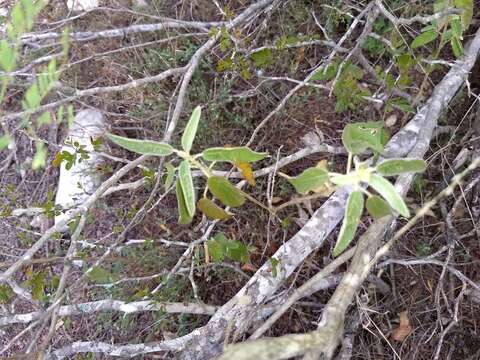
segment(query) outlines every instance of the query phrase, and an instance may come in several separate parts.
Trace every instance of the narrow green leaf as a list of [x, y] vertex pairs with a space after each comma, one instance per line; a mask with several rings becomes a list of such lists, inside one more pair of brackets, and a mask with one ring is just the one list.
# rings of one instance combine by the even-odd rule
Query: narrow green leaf
[[198, 201], [197, 206], [202, 213], [205, 214], [208, 218], [213, 220], [216, 219], [222, 220], [229, 219], [232, 215], [227, 212], [222, 208], [217, 205], [212, 201], [206, 197], [202, 198]]
[[13, 71], [15, 67], [16, 57], [14, 50], [10, 47], [7, 41], [8, 40], [2, 40], [0, 43], [0, 65], [5, 72], [9, 72]]
[[301, 194], [305, 194], [316, 189], [317, 189], [328, 181], [328, 173], [326, 170], [314, 167], [305, 170], [299, 175], [295, 177], [290, 177], [286, 179], [295, 187], [297, 192]]
[[413, 40], [411, 44], [411, 48], [414, 49], [425, 45], [435, 40], [438, 36], [438, 35], [437, 31], [432, 29], [433, 30], [429, 30], [422, 33]]
[[225, 205], [232, 207], [239, 207], [245, 203], [246, 199], [243, 193], [233, 185], [225, 178], [220, 176], [210, 176], [207, 181], [208, 187], [211, 193]]
[[279, 260], [275, 258], [271, 257], [268, 259], [270, 260], [271, 268], [272, 277], [275, 278], [277, 277], [278, 273], [278, 269], [277, 269], [279, 262]]
[[182, 187], [179, 180], [177, 180], [176, 183], [176, 188], [177, 204], [179, 216], [179, 224], [188, 224], [192, 221], [193, 217], [189, 215], [185, 202]]
[[456, 37], [452, 37], [450, 41], [450, 42], [452, 49], [453, 52], [456, 58], [460, 58], [463, 54], [463, 52], [464, 52], [462, 43], [460, 39]]
[[176, 168], [170, 163], [166, 163], [165, 168], [166, 166], [166, 175], [164, 183], [164, 187], [165, 191], [169, 189], [173, 183], [174, 177], [176, 170]]
[[364, 203], [364, 199], [362, 191], [353, 191], [349, 196], [346, 207], [345, 215], [339, 234], [335, 247], [333, 251], [333, 256], [335, 257], [341, 254], [348, 246], [353, 239], [357, 229], [363, 211]]
[[373, 188], [387, 201], [391, 208], [392, 208], [405, 217], [408, 218], [410, 215], [409, 211], [405, 203], [402, 198], [397, 192], [394, 186], [387, 180], [381, 176], [376, 174], [372, 174], [370, 180], [369, 185]]
[[426, 168], [426, 164], [424, 160], [416, 159], [389, 159], [382, 162], [376, 166], [376, 170], [383, 176], [393, 176], [401, 174], [410, 172], [415, 173], [423, 172]]
[[126, 149], [136, 153], [150, 155], [162, 156], [166, 156], [172, 154], [174, 150], [169, 144], [153, 141], [148, 140], [144, 140], [132, 139], [112, 134], [107, 134], [108, 138], [113, 142], [118, 145]]
[[187, 124], [182, 137], [181, 143], [183, 148], [185, 152], [189, 153], [191, 149], [197, 130], [201, 114], [201, 107], [197, 106], [192, 113], [188, 123]]
[[367, 210], [371, 216], [375, 219], [379, 219], [383, 217], [391, 214], [391, 208], [380, 196], [374, 195], [367, 198], [366, 205]]
[[252, 150], [247, 147], [241, 147], [225, 148], [217, 147], [215, 148], [210, 148], [205, 150], [202, 155], [205, 160], [210, 161], [223, 161], [235, 163], [246, 163], [255, 162], [264, 159], [269, 155], [266, 153], [262, 153], [256, 152]]
[[468, 29], [471, 23], [473, 16], [473, 0], [454, 0], [454, 6], [458, 8], [463, 10], [462, 14], [459, 16], [461, 16], [462, 26], [464, 30]]
[[187, 160], [183, 160], [180, 164], [179, 169], [179, 180], [181, 185], [184, 198], [185, 205], [188, 213], [190, 217], [193, 217], [195, 213], [195, 191], [189, 163]]
[[347, 151], [353, 154], [359, 154], [370, 148], [378, 153], [383, 153], [384, 148], [383, 143], [386, 135], [383, 129], [384, 124], [381, 122], [362, 122], [360, 123], [355, 123], [346, 125], [342, 133], [342, 141]]

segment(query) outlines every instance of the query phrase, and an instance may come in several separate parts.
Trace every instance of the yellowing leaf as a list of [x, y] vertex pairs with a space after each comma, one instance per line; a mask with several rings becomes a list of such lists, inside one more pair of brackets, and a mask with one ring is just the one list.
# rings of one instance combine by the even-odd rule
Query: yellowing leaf
[[250, 163], [244, 162], [236, 162], [235, 165], [241, 172], [243, 177], [247, 181], [249, 185], [254, 186], [256, 185], [255, 179], [254, 177], [252, 168]]
[[[335, 189], [333, 185], [333, 184], [328, 181], [327, 182], [312, 190], [314, 193], [319, 194], [326, 197], [330, 196], [334, 191]], [[324, 159], [318, 162], [315, 167], [323, 170], [328, 171], [328, 160]]]
[[401, 342], [404, 341], [406, 337], [410, 335], [413, 329], [410, 323], [410, 320], [408, 316], [408, 312], [404, 311], [399, 314], [400, 323], [398, 327], [393, 331], [392, 336], [393, 340]]
[[198, 201], [197, 206], [201, 212], [205, 214], [208, 218], [213, 219], [218, 219], [223, 220], [227, 219], [231, 217], [231, 214], [230, 214], [210, 200], [211, 199], [205, 198], [203, 198]]

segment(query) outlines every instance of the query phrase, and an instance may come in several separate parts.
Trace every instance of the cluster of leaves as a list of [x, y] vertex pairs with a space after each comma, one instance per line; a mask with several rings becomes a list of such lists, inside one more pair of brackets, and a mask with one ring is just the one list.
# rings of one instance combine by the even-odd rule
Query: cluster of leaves
[[[405, 217], [409, 217], [411, 213], [391, 182], [384, 178], [410, 172], [422, 172], [426, 169], [425, 161], [416, 159], [387, 159], [372, 168], [356, 157], [368, 149], [379, 155], [383, 154], [388, 135], [381, 122], [367, 122], [347, 125], [343, 130], [342, 141], [349, 154], [347, 170], [346, 174], [330, 172], [325, 168], [317, 167], [308, 168], [295, 178], [283, 174], [299, 193], [305, 194], [328, 184], [339, 186], [349, 186], [353, 190], [348, 198], [345, 216], [334, 251], [335, 257], [344, 251], [354, 237], [364, 208], [364, 195], [367, 196], [366, 207], [370, 215], [376, 219], [390, 214], [394, 211]], [[170, 187], [177, 171], [178, 173], [175, 183], [180, 224], [187, 224], [192, 221], [197, 208], [209, 218], [225, 220], [233, 215], [227, 210], [213, 201], [217, 198], [222, 205], [232, 208], [242, 206], [250, 196], [237, 188], [225, 177], [213, 175], [212, 170], [216, 162], [229, 162], [241, 170], [247, 179], [253, 180], [251, 163], [264, 159], [268, 154], [253, 151], [247, 147], [218, 147], [206, 149], [201, 153], [194, 155], [190, 154], [201, 116], [201, 110], [198, 106], [193, 112], [186, 126], [181, 140], [182, 150], [175, 149], [171, 145], [156, 141], [131, 139], [111, 134], [107, 135], [114, 143], [136, 153], [160, 156], [167, 156], [174, 153], [182, 159], [177, 168], [168, 164], [166, 181]], [[243, 260], [248, 253], [247, 249], [238, 242], [232, 242], [221, 236], [210, 240], [209, 246], [213, 247], [212, 257], [216, 260], [226, 257]], [[202, 198], [197, 202], [195, 189], [191, 169], [199, 168], [207, 178], [207, 187]], [[367, 187], [373, 188], [378, 195], [368, 192]], [[214, 199], [207, 198], [207, 191], [213, 195]], [[356, 169], [351, 170], [353, 160]], [[212, 163], [207, 167], [205, 161]]]
[[[242, 206], [248, 197], [245, 193], [236, 187], [225, 177], [213, 175], [212, 169], [217, 162], [227, 162], [237, 167], [243, 174], [250, 184], [254, 185], [251, 163], [264, 159], [269, 154], [256, 152], [246, 147], [217, 147], [206, 149], [201, 153], [193, 155], [190, 153], [197, 130], [202, 110], [198, 106], [193, 112], [187, 124], [181, 140], [182, 150], [175, 149], [171, 145], [157, 141], [130, 139], [111, 134], [108, 135], [109, 139], [118, 145], [137, 153], [158, 156], [166, 156], [176, 153], [182, 160], [176, 168], [171, 164], [167, 165], [166, 185], [170, 186], [177, 172], [175, 184], [180, 224], [187, 224], [191, 222], [196, 212], [197, 208], [209, 218], [222, 220], [230, 218], [232, 214], [222, 207], [218, 205], [205, 194], [207, 190], [225, 206], [233, 208]], [[192, 175], [192, 168], [196, 168], [202, 171], [207, 178], [207, 188], [202, 198], [197, 201], [196, 191]], [[210, 162], [208, 167], [204, 161]]]
[[[56, 167], [60, 167], [62, 163], [65, 163], [65, 169], [70, 170], [74, 165], [90, 158], [89, 152], [86, 149], [87, 146], [78, 142], [79, 141], [66, 140], [65, 144], [72, 148], [73, 153], [67, 150], [63, 150], [57, 153], [53, 161], [52, 160], [52, 165]], [[101, 137], [96, 139], [91, 139], [91, 143], [96, 151], [102, 143]]]
[[340, 113], [350, 109], [354, 110], [359, 105], [365, 101], [364, 98], [370, 95], [369, 90], [361, 86], [359, 82], [364, 76], [363, 70], [354, 64], [350, 62], [343, 64], [339, 61], [334, 61], [325, 68], [322, 68], [317, 71], [311, 79], [311, 81], [329, 81], [334, 80], [337, 76], [337, 74], [340, 70], [333, 92], [336, 98], [336, 103], [335, 110]]
[[473, 15], [473, 0], [437, 0], [434, 4], [434, 12], [437, 13], [450, 8], [458, 9], [462, 12], [458, 15], [456, 14], [442, 17], [442, 18], [434, 21], [429, 25], [423, 28], [421, 32], [411, 43], [411, 48], [414, 49], [421, 47], [434, 41], [440, 37], [440, 42], [437, 50], [441, 49], [445, 44], [449, 43], [455, 56], [460, 57], [463, 53], [463, 48], [462, 43], [464, 31], [469, 28]]
[[[7, 34], [7, 38], [0, 41], [0, 67], [3, 71], [1, 79], [0, 102], [3, 101], [9, 85], [12, 79], [12, 74], [18, 66], [22, 35], [32, 30], [35, 19], [44, 6], [44, 1], [20, 0], [12, 9], [10, 21], [6, 23]], [[35, 129], [31, 124], [30, 119], [31, 114], [36, 111], [41, 104], [42, 100], [46, 97], [58, 80], [61, 72], [56, 59], [54, 58], [42, 69], [28, 88], [23, 95], [22, 106], [25, 112], [23, 119], [18, 125], [19, 128], [27, 127], [27, 132], [36, 138]], [[45, 144], [39, 139], [36, 143], [36, 152], [32, 162], [33, 170], [45, 167], [47, 152]], [[66, 58], [69, 50], [68, 34], [68, 30], [65, 30], [61, 41], [63, 58]], [[40, 126], [51, 122], [51, 115], [48, 110], [38, 116], [36, 123]], [[0, 150], [4, 149], [11, 143], [10, 135], [6, 133], [0, 136]], [[58, 109], [57, 118], [59, 122], [63, 116], [63, 105]]]
[[[342, 134], [342, 141], [349, 154], [349, 162], [346, 174], [339, 174], [317, 167], [308, 168], [299, 175], [295, 177], [286, 176], [288, 181], [292, 184], [299, 193], [304, 194], [319, 188], [329, 182], [338, 186], [350, 186], [352, 190], [347, 201], [344, 219], [333, 254], [337, 256], [343, 252], [353, 240], [365, 206], [369, 214], [375, 219], [389, 215], [394, 211], [407, 218], [411, 215], [408, 208], [402, 198], [397, 192], [391, 182], [385, 178], [411, 172], [423, 172], [426, 167], [425, 161], [418, 159], [388, 159], [381, 161], [378, 165], [371, 167], [364, 162], [360, 162], [356, 156], [369, 149], [379, 154], [383, 154], [385, 142], [387, 138], [381, 122], [351, 123], [345, 127]], [[352, 158], [355, 164], [355, 169], [350, 171]], [[372, 188], [378, 195], [370, 193], [367, 188]], [[365, 194], [367, 198], [366, 205], [364, 199]]]

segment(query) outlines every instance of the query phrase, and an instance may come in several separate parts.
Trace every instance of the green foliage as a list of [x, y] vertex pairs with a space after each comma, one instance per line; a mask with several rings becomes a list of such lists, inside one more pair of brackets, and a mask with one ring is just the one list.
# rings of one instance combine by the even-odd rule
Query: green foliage
[[229, 219], [232, 215], [227, 212], [222, 208], [209, 199], [205, 197], [199, 200], [197, 204], [198, 209], [210, 219], [215, 220], [213, 219], [224, 220]]
[[253, 61], [257, 67], [262, 68], [266, 67], [272, 64], [273, 62], [273, 54], [271, 49], [266, 48], [256, 52], [250, 55], [250, 57]]
[[181, 142], [183, 148], [185, 152], [189, 153], [191, 149], [197, 130], [201, 114], [201, 109], [198, 105], [192, 113], [189, 121], [184, 131]]
[[369, 185], [374, 189], [387, 201], [391, 208], [395, 210], [403, 216], [407, 218], [411, 215], [407, 207], [402, 198], [396, 191], [394, 186], [387, 180], [381, 176], [376, 174], [372, 174], [370, 178]]
[[164, 182], [164, 187], [165, 191], [169, 189], [172, 186], [174, 179], [176, 171], [176, 168], [170, 163], [166, 163], [165, 167], [166, 169], [166, 174]]
[[378, 173], [384, 176], [394, 176], [410, 172], [415, 172], [417, 173], [425, 171], [426, 167], [425, 161], [417, 159], [389, 159], [382, 162], [375, 167]]
[[87, 276], [90, 281], [97, 284], [105, 284], [114, 282], [118, 280], [118, 276], [115, 275], [99, 266], [94, 266], [92, 270], [87, 273]]
[[160, 142], [155, 141], [145, 140], [132, 139], [111, 134], [107, 134], [108, 138], [113, 142], [118, 145], [126, 149], [136, 153], [148, 155], [163, 156], [167, 156], [173, 153], [174, 149], [168, 144]]
[[238, 207], [243, 205], [246, 200], [245, 195], [225, 178], [220, 176], [210, 176], [207, 181], [209, 191], [226, 206], [234, 207]]
[[193, 218], [193, 216], [191, 216], [189, 212], [185, 201], [184, 194], [181, 183], [178, 179], [176, 182], [176, 190], [177, 204], [179, 215], [179, 223], [182, 224], [187, 224], [191, 222]]
[[279, 262], [279, 260], [275, 258], [271, 257], [268, 259], [270, 260], [271, 268], [272, 277], [275, 278], [277, 277], [278, 273], [278, 269], [277, 269]]
[[195, 190], [191, 173], [190, 166], [189, 162], [187, 160], [183, 160], [180, 164], [179, 169], [179, 174], [178, 178], [180, 183], [183, 195], [183, 200], [189, 217], [193, 217], [195, 213], [195, 205], [196, 201], [195, 196]]
[[[320, 69], [315, 73], [311, 79], [311, 81], [329, 81], [334, 79], [337, 77], [337, 79], [333, 92], [336, 98], [336, 103], [335, 110], [340, 113], [350, 109], [354, 110], [359, 105], [364, 102], [364, 97], [369, 96], [370, 92], [366, 89], [360, 86], [359, 81], [363, 78], [364, 74], [362, 69], [350, 62], [343, 64], [338, 61], [330, 63], [325, 69]], [[341, 73], [336, 77], [339, 71]]]
[[88, 151], [86, 149], [86, 145], [81, 144], [76, 141], [66, 141], [65, 144], [70, 146], [74, 148], [74, 153], [70, 153], [70, 152], [66, 150], [60, 151], [62, 152], [57, 153], [53, 161], [52, 160], [52, 165], [56, 167], [60, 167], [63, 162], [65, 162], [65, 169], [70, 170], [74, 164], [79, 163], [90, 158]]
[[471, 23], [473, 15], [473, 0], [437, 0], [434, 4], [434, 12], [437, 13], [452, 7], [461, 11], [460, 15], [455, 14], [442, 17], [442, 18], [432, 21], [431, 25], [425, 27], [420, 34], [411, 42], [411, 48], [414, 49], [424, 46], [440, 38], [440, 42], [436, 54], [438, 54], [441, 49], [448, 41], [456, 58], [460, 57], [463, 53], [463, 46], [462, 42], [464, 33], [469, 27]]
[[207, 241], [208, 250], [210, 255], [215, 262], [222, 262], [226, 257], [236, 262], [247, 263], [249, 260], [249, 256], [248, 247], [238, 240], [234, 240], [228, 239], [223, 233], [219, 233], [211, 239]]
[[347, 124], [342, 133], [342, 141], [347, 151], [353, 154], [360, 154], [366, 150], [371, 149], [378, 153], [383, 153], [383, 148], [388, 139], [388, 135], [384, 129], [384, 126], [382, 122], [366, 122], [362, 123]]
[[369, 196], [366, 202], [366, 208], [368, 212], [372, 218], [377, 219], [379, 219], [383, 217], [391, 214], [391, 210], [387, 202], [381, 198], [382, 197], [375, 195]]
[[424, 46], [432, 42], [437, 39], [439, 35], [435, 29], [430, 29], [428, 30], [423, 32], [414, 39], [411, 44], [411, 48], [414, 49]]
[[328, 173], [326, 170], [315, 167], [304, 170], [299, 176], [295, 177], [287, 177], [287, 179], [295, 188], [297, 192], [301, 194], [305, 194], [318, 188], [323, 185], [327, 182], [329, 178]]
[[361, 216], [363, 211], [364, 203], [364, 199], [362, 191], [353, 191], [349, 196], [346, 207], [345, 215], [333, 253], [333, 256], [337, 256], [343, 252], [348, 246], [353, 239], [360, 221]]
[[266, 153], [262, 153], [256, 152], [252, 150], [247, 147], [242, 147], [224, 148], [216, 147], [214, 148], [210, 148], [203, 151], [202, 156], [205, 160], [210, 161], [221, 161], [235, 163], [246, 163], [255, 162], [264, 159], [269, 155]]

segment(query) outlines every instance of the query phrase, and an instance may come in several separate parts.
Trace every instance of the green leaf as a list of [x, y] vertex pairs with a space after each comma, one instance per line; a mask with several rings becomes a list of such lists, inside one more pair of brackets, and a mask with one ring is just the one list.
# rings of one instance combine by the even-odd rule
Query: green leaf
[[278, 274], [278, 270], [277, 267], [279, 263], [279, 260], [275, 258], [271, 257], [269, 258], [271, 265], [271, 269], [272, 277], [275, 278], [276, 278]]
[[397, 192], [394, 186], [387, 180], [380, 175], [372, 174], [370, 180], [369, 185], [373, 188], [387, 201], [391, 208], [392, 208], [405, 217], [408, 218], [410, 215], [409, 211], [405, 203], [402, 198]]
[[250, 57], [253, 61], [257, 67], [265, 67], [269, 65], [273, 62], [273, 58], [271, 49], [266, 48], [251, 54]]
[[353, 239], [357, 229], [363, 211], [364, 203], [364, 199], [362, 191], [353, 191], [349, 196], [346, 207], [345, 215], [339, 234], [335, 247], [333, 251], [333, 256], [335, 257], [341, 254], [348, 246]]
[[33, 170], [37, 170], [41, 168], [44, 168], [46, 164], [47, 153], [47, 149], [44, 143], [42, 142], [37, 142], [36, 145], [36, 152], [32, 161], [32, 165], [31, 165]]
[[325, 70], [323, 67], [316, 71], [314, 75], [310, 78], [310, 81], [328, 81], [334, 79], [337, 73], [338, 69], [338, 63], [334, 62], [334, 63], [329, 64]]
[[360, 180], [359, 176], [354, 171], [353, 173], [345, 174], [341, 174], [335, 175], [330, 178], [330, 181], [334, 184], [342, 186], [359, 184]]
[[14, 50], [11, 48], [6, 40], [2, 40], [0, 43], [0, 65], [5, 72], [10, 72], [14, 70], [16, 61], [16, 56]]
[[426, 168], [426, 164], [424, 160], [416, 159], [389, 159], [382, 162], [376, 166], [376, 170], [383, 176], [393, 176], [401, 174], [410, 172], [415, 173], [423, 172]]
[[94, 266], [91, 271], [87, 273], [87, 276], [91, 282], [99, 284], [105, 284], [114, 282], [118, 280], [118, 276], [115, 275], [99, 266]]
[[326, 170], [314, 167], [305, 170], [299, 175], [295, 177], [290, 177], [286, 179], [295, 187], [297, 192], [301, 194], [305, 194], [316, 189], [325, 184], [328, 180], [328, 173]]
[[460, 58], [463, 54], [463, 52], [464, 52], [462, 43], [459, 38], [453, 37], [452, 38], [450, 41], [450, 45], [451, 43], [452, 50], [456, 58]]
[[425, 45], [435, 40], [438, 36], [438, 35], [437, 31], [432, 29], [433, 30], [429, 30], [422, 33], [413, 40], [411, 44], [411, 48], [414, 49]]
[[195, 213], [195, 202], [196, 204], [195, 195], [195, 191], [189, 163], [187, 160], [183, 160], [180, 164], [179, 169], [179, 179], [181, 186], [184, 200], [187, 211], [190, 217], [193, 217]]
[[181, 143], [184, 150], [188, 153], [190, 152], [192, 146], [197, 130], [201, 114], [201, 107], [197, 106], [192, 113], [188, 123], [187, 124], [182, 137]]
[[454, 6], [458, 8], [463, 10], [462, 14], [460, 15], [463, 29], [466, 30], [470, 26], [473, 16], [473, 6], [474, 8], [473, 0], [454, 0]]
[[209, 252], [214, 261], [223, 261], [225, 257], [227, 257], [235, 261], [245, 263], [249, 261], [248, 249], [246, 245], [241, 242], [237, 240], [233, 240], [229, 239], [222, 233], [217, 233], [215, 237], [207, 242]]
[[382, 143], [384, 142], [385, 133], [383, 130], [383, 122], [362, 122], [360, 123], [355, 123], [346, 125], [342, 133], [342, 141], [347, 151], [353, 154], [359, 154], [370, 148], [378, 153], [383, 153], [384, 147]]
[[463, 29], [462, 28], [462, 24], [459, 16], [455, 16], [455, 17], [451, 19], [450, 24], [450, 29], [451, 27], [453, 37], [456, 37], [460, 39], [462, 38]]
[[209, 199], [204, 197], [198, 201], [197, 206], [202, 213], [206, 215], [209, 219], [215, 219], [224, 220], [229, 219], [232, 215], [227, 212], [222, 208], [217, 205], [212, 201]]
[[248, 250], [247, 246], [241, 242], [237, 240], [233, 241], [229, 241], [227, 244], [226, 251], [227, 256], [231, 259], [237, 262], [245, 263], [249, 261], [249, 257]]
[[0, 151], [7, 147], [9, 144], [11, 139], [10, 139], [9, 135], [6, 134], [0, 137]]
[[179, 180], [177, 180], [176, 183], [176, 189], [177, 203], [179, 215], [179, 224], [188, 224], [192, 221], [193, 217], [188, 212], [185, 202], [182, 187]]
[[391, 209], [390, 207], [381, 197], [376, 195], [373, 195], [368, 198], [366, 202], [366, 206], [367, 210], [371, 216], [375, 219], [379, 219], [383, 217], [391, 214]]
[[169, 144], [153, 141], [148, 140], [144, 140], [132, 139], [112, 134], [107, 134], [107, 136], [111, 141], [120, 146], [128, 150], [136, 153], [148, 155], [165, 156], [172, 154], [174, 150]]
[[254, 162], [261, 160], [267, 157], [269, 155], [266, 153], [262, 153], [256, 152], [252, 150], [247, 147], [238, 147], [228, 148], [216, 147], [204, 150], [202, 156], [205, 160], [210, 161], [223, 161], [235, 163]]
[[208, 187], [211, 193], [225, 205], [232, 207], [238, 207], [243, 205], [246, 200], [245, 195], [225, 178], [220, 176], [210, 176], [207, 181]]
[[45, 294], [46, 279], [46, 275], [45, 271], [41, 271], [36, 273], [26, 282], [31, 289], [32, 294], [32, 298], [36, 300], [42, 300]]
[[219, 262], [223, 261], [226, 255], [226, 247], [224, 243], [215, 239], [211, 239], [207, 241], [208, 250], [211, 257], [215, 262]]
[[165, 168], [166, 166], [166, 175], [164, 183], [164, 187], [165, 191], [169, 189], [172, 186], [176, 170], [176, 168], [170, 163], [166, 163]]

